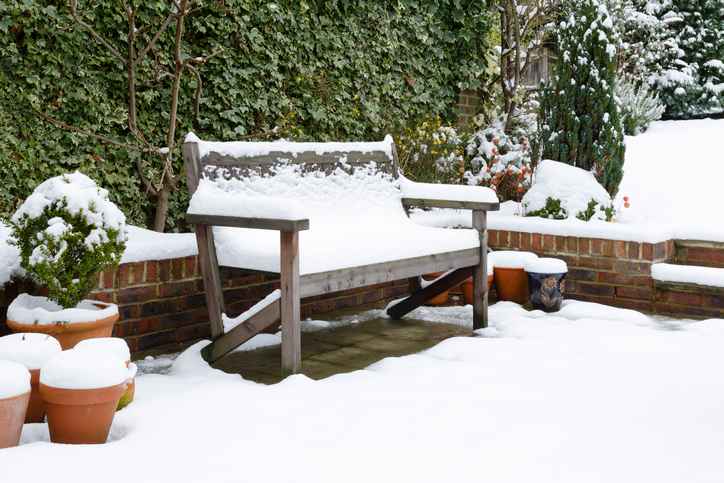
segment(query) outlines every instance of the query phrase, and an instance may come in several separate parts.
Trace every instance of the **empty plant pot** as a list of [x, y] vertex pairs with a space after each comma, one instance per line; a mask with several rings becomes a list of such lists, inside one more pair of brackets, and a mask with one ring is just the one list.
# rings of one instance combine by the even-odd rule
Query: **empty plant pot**
[[100, 444], [106, 442], [119, 401], [127, 388], [127, 381], [135, 376], [136, 367], [133, 363], [127, 367], [113, 355], [103, 354], [96, 351], [81, 351], [74, 349], [62, 353], [50, 360], [41, 370], [40, 391], [46, 406], [50, 437], [53, 442], [72, 444]]
[[[111, 355], [120, 361], [130, 368], [130, 350], [125, 340], [121, 338], [109, 337], [102, 338], [97, 338], [87, 339], [80, 342], [75, 346], [75, 350], [90, 351], [98, 351], [105, 354]], [[127, 388], [120, 400], [118, 406], [118, 410], [122, 409], [133, 401], [135, 393], [135, 378], [130, 378], [127, 382]]]
[[19, 442], [30, 398], [30, 373], [24, 365], [13, 361], [0, 360], [0, 449], [16, 446]]
[[[444, 291], [426, 302], [426, 305], [430, 305], [437, 306], [447, 304], [449, 296], [449, 291]], [[441, 276], [445, 274], [445, 272], [433, 272], [435, 273], [426, 274], [422, 276], [423, 281], [426, 282], [431, 283]]]
[[39, 381], [40, 369], [44, 363], [62, 350], [58, 341], [50, 335], [35, 333], [19, 333], [0, 337], [0, 360], [9, 360], [17, 362], [23, 365], [30, 371], [31, 381], [31, 393], [25, 421], [27, 423], [43, 423], [45, 415], [45, 407], [39, 392]]
[[565, 285], [565, 277], [567, 273], [567, 264], [562, 260], [551, 258], [539, 258], [539, 259], [528, 262], [525, 268], [528, 279], [530, 301], [534, 309], [542, 310], [546, 312], [554, 312], [560, 310], [562, 304]]
[[7, 313], [7, 325], [14, 332], [25, 332], [49, 334], [56, 338], [60, 343], [63, 350], [71, 349], [81, 340], [97, 337], [110, 337], [115, 323], [119, 317], [117, 305], [97, 301], [87, 300], [81, 301], [75, 308], [65, 309], [46, 297], [33, 296], [26, 294], [21, 294], [9, 305]]
[[511, 301], [522, 305], [526, 303], [528, 299], [528, 279], [524, 267], [528, 261], [536, 259], [538, 256], [530, 252], [506, 251], [496, 251], [495, 256], [494, 279], [498, 300], [503, 301]]

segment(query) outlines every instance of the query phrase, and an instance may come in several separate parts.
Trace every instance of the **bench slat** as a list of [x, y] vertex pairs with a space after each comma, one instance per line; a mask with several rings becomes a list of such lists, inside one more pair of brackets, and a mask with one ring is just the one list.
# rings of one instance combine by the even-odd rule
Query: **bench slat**
[[187, 213], [186, 219], [190, 224], [199, 225], [207, 225], [246, 228], [273, 230], [292, 232], [307, 230], [309, 229], [309, 219], [300, 219], [296, 220], [290, 219], [252, 218], [217, 215]]
[[480, 263], [480, 250], [476, 248], [467, 249], [368, 265], [323, 272], [301, 275], [301, 296], [306, 297], [393, 281], [417, 276], [425, 273], [449, 271], [454, 269], [474, 266]]
[[498, 203], [452, 200], [417, 198], [403, 197], [402, 202], [405, 207], [436, 208], [442, 208], [465, 209], [489, 211], [496, 211], [500, 208]]

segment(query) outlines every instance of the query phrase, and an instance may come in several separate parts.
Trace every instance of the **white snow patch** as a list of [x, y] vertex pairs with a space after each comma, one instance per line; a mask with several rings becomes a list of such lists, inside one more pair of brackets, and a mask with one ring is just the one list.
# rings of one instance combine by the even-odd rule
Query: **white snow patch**
[[21, 363], [9, 360], [0, 360], [0, 399], [11, 398], [29, 392], [31, 388], [30, 381], [30, 374], [27, 368]]
[[112, 357], [122, 362], [129, 362], [131, 358], [130, 351], [127, 343], [124, 339], [115, 337], [100, 337], [98, 338], [86, 339], [79, 342], [75, 345], [74, 349], [82, 351], [95, 351]]
[[502, 251], [498, 251], [492, 252], [492, 258], [494, 267], [499, 268], [513, 268], [522, 269], [530, 262], [538, 258], [538, 257], [535, 253], [523, 251], [509, 251], [506, 250]]
[[401, 175], [400, 180], [403, 197], [437, 200], [463, 201], [489, 203], [496, 203], [499, 201], [496, 194], [492, 189], [481, 186], [452, 185], [442, 184], [420, 183], [409, 180]]
[[11, 360], [22, 364], [30, 370], [35, 370], [40, 369], [45, 362], [55, 355], [62, 351], [60, 343], [53, 337], [49, 335], [40, 333], [16, 333], [0, 337], [0, 360]]
[[118, 314], [118, 308], [115, 304], [111, 304], [89, 300], [83, 300], [74, 308], [65, 309], [55, 302], [43, 296], [34, 296], [24, 293], [17, 296], [7, 309], [7, 318], [16, 322], [26, 324], [51, 325], [59, 323], [77, 323], [90, 322]]
[[661, 281], [697, 284], [697, 285], [717, 287], [724, 287], [724, 268], [707, 267], [703, 266], [679, 265], [664, 263], [657, 263], [652, 265], [651, 272], [653, 279]]
[[524, 266], [525, 271], [531, 273], [554, 274], [567, 273], [568, 270], [566, 262], [560, 259], [542, 257], [544, 258], [537, 258], [526, 262]]
[[133, 226], [128, 226], [128, 239], [121, 263], [129, 263], [150, 260], [160, 260], [193, 256], [198, 253], [195, 236], [193, 233], [162, 233], [146, 229]]
[[92, 350], [85, 350], [71, 349], [58, 354], [46, 362], [41, 369], [40, 376], [40, 383], [51, 387], [67, 389], [93, 389], [114, 386], [134, 377], [136, 369], [135, 365], [126, 366], [124, 361], [120, 360], [113, 354]]

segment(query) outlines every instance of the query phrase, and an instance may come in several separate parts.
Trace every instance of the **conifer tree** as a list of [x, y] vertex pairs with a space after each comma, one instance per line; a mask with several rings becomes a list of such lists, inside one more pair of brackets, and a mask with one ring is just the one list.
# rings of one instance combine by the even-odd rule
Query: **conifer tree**
[[620, 42], [611, 17], [605, 3], [599, 0], [584, 0], [578, 2], [570, 1], [565, 10], [565, 20], [559, 24], [558, 33], [559, 55], [554, 77], [543, 90], [541, 98], [541, 110], [539, 118], [543, 158], [557, 160], [594, 172], [602, 184], [610, 193], [614, 194], [622, 177], [622, 169], [625, 149], [623, 127], [614, 92], [616, 79], [616, 49]]

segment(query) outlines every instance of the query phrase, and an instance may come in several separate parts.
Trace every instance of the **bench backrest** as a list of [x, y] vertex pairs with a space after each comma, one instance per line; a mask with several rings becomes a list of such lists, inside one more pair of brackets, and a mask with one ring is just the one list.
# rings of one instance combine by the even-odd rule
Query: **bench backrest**
[[320, 143], [279, 141], [269, 142], [214, 142], [202, 141], [190, 132], [184, 144], [184, 155], [187, 173], [189, 190], [193, 193], [201, 178], [216, 179], [240, 179], [258, 176], [274, 176], [276, 169], [280, 166], [298, 165], [300, 172], [308, 173], [315, 171], [330, 174], [339, 168], [349, 172], [358, 167], [371, 167], [394, 178], [398, 177], [397, 155], [393, 139], [388, 135], [382, 142], [336, 142]]
[[224, 191], [254, 197], [273, 197], [298, 203], [307, 217], [314, 220], [313, 225], [369, 225], [383, 219], [402, 220], [408, 218], [400, 201], [401, 195], [397, 181], [399, 174], [394, 143], [390, 135], [380, 142], [360, 143], [294, 143], [282, 141], [272, 142], [205, 142], [189, 134], [184, 145], [184, 156], [186, 164], [189, 190], [193, 193], [201, 180], [208, 180]]

